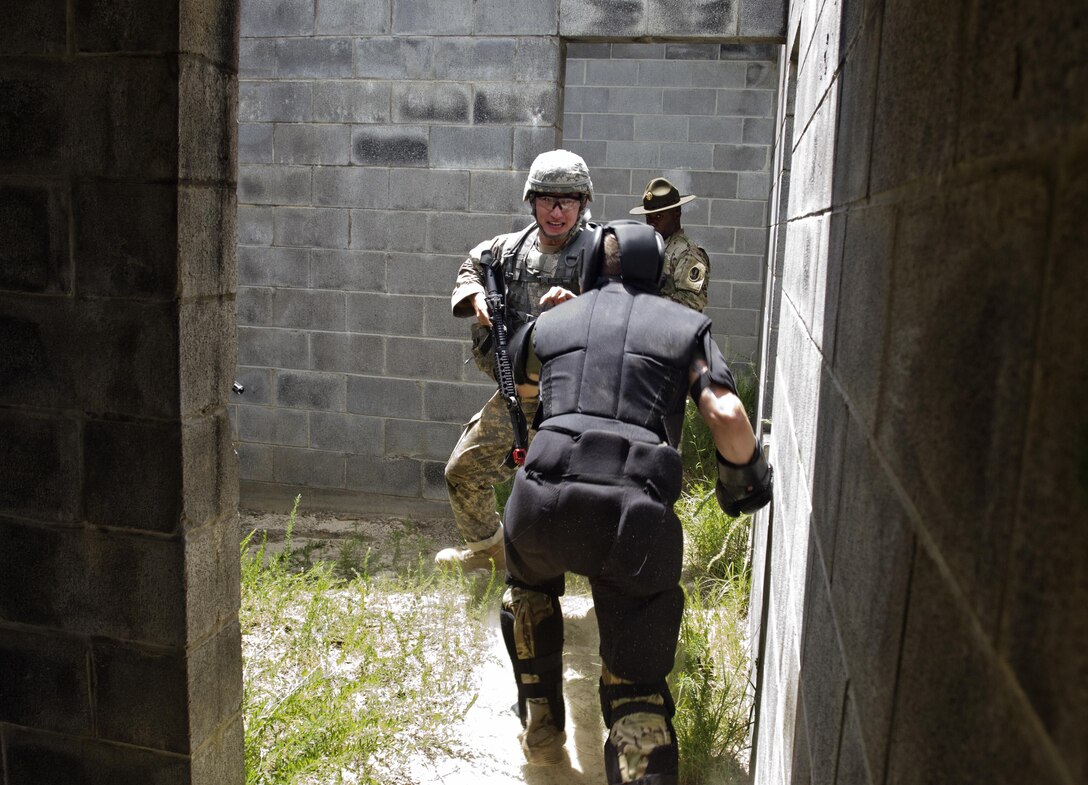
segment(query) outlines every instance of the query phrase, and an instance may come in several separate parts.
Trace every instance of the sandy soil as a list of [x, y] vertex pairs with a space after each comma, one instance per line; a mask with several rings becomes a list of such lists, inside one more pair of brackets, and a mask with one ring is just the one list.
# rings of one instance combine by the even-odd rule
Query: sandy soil
[[[417, 785], [510, 785], [604, 785], [602, 754], [605, 731], [600, 715], [597, 687], [599, 678], [598, 635], [591, 600], [586, 595], [568, 594], [562, 600], [566, 631], [564, 653], [567, 718], [566, 761], [551, 767], [527, 766], [516, 737], [521, 727], [516, 716], [514, 679], [500, 631], [497, 607], [488, 622], [489, 648], [476, 667], [480, 694], [464, 719], [461, 737], [467, 742], [457, 756], [435, 754], [407, 763], [408, 774]], [[452, 519], [414, 520], [393, 517], [357, 519], [321, 514], [299, 514], [292, 536], [293, 549], [307, 551], [312, 559], [336, 559], [346, 546], [358, 555], [372, 549], [368, 568], [373, 574], [423, 557], [428, 563], [437, 551], [459, 541]], [[241, 526], [243, 537], [256, 529], [258, 536], [267, 535], [268, 551], [282, 549], [286, 519], [284, 515], [242, 511]]]

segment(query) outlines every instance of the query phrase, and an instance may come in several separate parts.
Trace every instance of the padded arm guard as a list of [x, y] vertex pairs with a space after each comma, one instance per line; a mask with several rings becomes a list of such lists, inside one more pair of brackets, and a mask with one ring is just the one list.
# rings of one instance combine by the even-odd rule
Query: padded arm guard
[[753, 512], [763, 507], [771, 501], [773, 489], [773, 469], [767, 462], [758, 443], [751, 460], [747, 464], [740, 466], [729, 462], [718, 452], [717, 456], [719, 472], [715, 490], [717, 500], [722, 510], [732, 517]]

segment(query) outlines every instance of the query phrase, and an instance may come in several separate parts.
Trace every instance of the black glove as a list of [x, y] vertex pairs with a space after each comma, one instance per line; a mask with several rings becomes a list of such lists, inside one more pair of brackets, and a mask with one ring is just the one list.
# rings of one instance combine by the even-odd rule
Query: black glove
[[732, 517], [753, 512], [763, 507], [771, 501], [773, 489], [773, 468], [768, 464], [758, 443], [753, 455], [747, 464], [739, 466], [728, 461], [719, 453], [717, 453], [719, 473], [715, 491], [717, 500], [722, 510]]

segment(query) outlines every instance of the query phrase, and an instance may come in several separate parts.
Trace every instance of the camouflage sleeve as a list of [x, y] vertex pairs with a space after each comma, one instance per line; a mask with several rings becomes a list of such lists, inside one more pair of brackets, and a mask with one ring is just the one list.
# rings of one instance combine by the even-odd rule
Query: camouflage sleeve
[[666, 262], [667, 276], [661, 287], [661, 294], [667, 298], [700, 312], [705, 309], [708, 298], [709, 274], [709, 258], [703, 249], [693, 244], [688, 244], [680, 253]]
[[480, 243], [471, 250], [468, 257], [460, 264], [451, 298], [451, 310], [454, 317], [467, 317], [475, 314], [470, 301], [476, 294], [484, 292], [483, 277], [480, 268], [480, 260], [482, 252], [486, 249], [494, 247], [495, 239]]

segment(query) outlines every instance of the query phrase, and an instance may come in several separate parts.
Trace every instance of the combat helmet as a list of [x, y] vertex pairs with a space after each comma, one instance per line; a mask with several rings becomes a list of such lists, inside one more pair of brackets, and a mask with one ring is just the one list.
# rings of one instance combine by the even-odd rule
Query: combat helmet
[[531, 193], [574, 193], [585, 194], [587, 202], [592, 201], [593, 195], [592, 183], [587, 165], [581, 156], [567, 150], [557, 149], [539, 154], [532, 163], [523, 191], [523, 201], [527, 201]]

